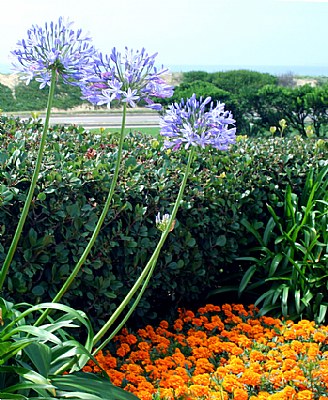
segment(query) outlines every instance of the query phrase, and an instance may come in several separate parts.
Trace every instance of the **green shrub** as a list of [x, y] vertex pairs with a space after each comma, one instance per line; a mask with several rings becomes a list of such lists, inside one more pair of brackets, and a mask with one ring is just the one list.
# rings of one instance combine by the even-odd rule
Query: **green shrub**
[[[240, 221], [245, 218], [252, 223], [264, 225], [268, 219], [267, 202], [280, 207], [282, 203], [282, 193], [289, 184], [297, 193], [303, 185], [308, 168], [319, 168], [326, 160], [327, 143], [322, 141], [297, 139], [240, 139], [230, 152], [219, 154], [210, 149], [204, 160], [200, 155], [194, 164], [192, 178], [177, 217], [176, 227], [170, 235], [160, 256], [154, 275], [136, 313], [136, 318], [155, 317], [163, 308], [166, 314], [177, 306], [199, 301], [212, 290], [229, 283], [235, 275], [243, 272], [238, 256], [246, 255], [255, 242]], [[58, 126], [49, 132], [49, 138], [35, 198], [5, 288], [7, 298], [34, 303], [50, 300], [58, 290], [83, 251], [105, 200], [116, 155], [116, 134], [92, 134], [81, 127], [71, 126], [67, 128]], [[137, 132], [133, 132], [126, 138], [123, 165], [113, 207], [109, 212], [103, 228], [87, 261], [63, 300], [71, 306], [84, 309], [97, 324], [102, 324], [122, 300], [152, 253], [160, 234], [155, 225], [155, 216], [158, 211], [167, 212], [176, 197], [186, 155], [162, 151], [160, 138], [156, 140]], [[0, 192], [1, 196], [0, 219], [0, 262], [11, 240], [28, 187], [35, 156], [35, 149], [39, 136], [40, 124], [31, 120], [23, 122], [2, 116], [0, 124], [1, 153]]]
[[13, 94], [10, 88], [2, 84], [0, 84], [0, 109], [3, 111], [11, 110], [14, 108], [15, 100], [13, 96]]
[[[28, 85], [21, 81], [15, 88], [15, 99], [11, 90], [11, 89], [0, 84], [0, 107], [4, 112], [25, 111], [37, 111], [44, 110], [47, 103], [48, 96], [48, 92], [47, 88], [40, 90], [39, 87], [40, 83], [34, 80]], [[56, 86], [56, 90], [53, 103], [53, 107], [66, 110], [82, 104], [81, 96], [81, 92], [79, 88], [71, 85], [66, 85], [60, 83]]]

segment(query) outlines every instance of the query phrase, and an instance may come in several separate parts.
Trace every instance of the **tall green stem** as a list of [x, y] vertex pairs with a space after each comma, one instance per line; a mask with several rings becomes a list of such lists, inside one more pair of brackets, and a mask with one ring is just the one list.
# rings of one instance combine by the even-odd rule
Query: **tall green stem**
[[132, 306], [131, 306], [121, 322], [120, 323], [105, 341], [101, 343], [101, 345], [93, 351], [92, 355], [96, 354], [106, 346], [116, 335], [123, 327], [139, 303], [147, 287], [156, 265], [157, 260], [155, 260], [145, 280], [142, 285], [142, 287], [137, 297]]
[[[76, 265], [70, 275], [66, 280], [60, 291], [57, 294], [51, 302], [59, 302], [72, 283], [85, 261], [91, 250], [93, 246], [101, 228], [106, 217], [111, 203], [119, 173], [123, 147], [126, 116], [126, 111], [127, 107], [125, 102], [123, 108], [122, 122], [119, 141], [116, 164], [109, 192], [102, 212], [98, 220], [97, 224], [88, 244]], [[35, 324], [36, 326], [43, 322], [47, 316], [50, 310], [45, 310], [44, 312], [36, 322]]]
[[99, 331], [95, 336], [93, 342], [94, 345], [103, 337], [125, 308], [129, 303], [136, 292], [142, 284], [149, 274], [149, 272], [152, 268], [158, 257], [161, 250], [171, 229], [172, 224], [175, 219], [178, 210], [183, 196], [184, 191], [190, 171], [191, 163], [193, 159], [194, 155], [194, 147], [192, 147], [190, 151], [186, 168], [179, 192], [166, 228], [162, 234], [160, 239], [152, 255], [144, 269], [138, 279], [128, 293], [123, 301], [110, 318], [107, 322]]
[[2, 290], [4, 282], [13, 258], [25, 223], [29, 210], [32, 200], [35, 188], [38, 180], [38, 176], [41, 168], [41, 164], [46, 140], [50, 117], [52, 104], [53, 100], [57, 77], [56, 70], [53, 70], [51, 80], [48, 97], [47, 103], [47, 107], [44, 125], [43, 130], [41, 137], [40, 144], [37, 156], [35, 167], [32, 177], [30, 186], [19, 221], [17, 226], [16, 231], [11, 244], [7, 255], [0, 272], [0, 290]]

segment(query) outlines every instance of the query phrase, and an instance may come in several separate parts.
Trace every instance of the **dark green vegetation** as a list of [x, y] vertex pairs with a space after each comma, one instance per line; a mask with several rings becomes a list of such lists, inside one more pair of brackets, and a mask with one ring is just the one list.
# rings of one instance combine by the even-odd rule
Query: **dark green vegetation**
[[[282, 270], [277, 267], [273, 272], [291, 283], [294, 263], [304, 270], [304, 262], [313, 274], [303, 273], [305, 279], [316, 279], [307, 286], [313, 293], [316, 302], [318, 292], [322, 293], [320, 304], [327, 305], [327, 248], [317, 243], [327, 243], [326, 237], [320, 236], [327, 223], [327, 191], [324, 191], [315, 208], [303, 209], [306, 199], [303, 188], [310, 194], [312, 189], [307, 176], [311, 172], [315, 181], [327, 162], [327, 141], [295, 137], [240, 138], [230, 152], [219, 153], [208, 150], [199, 155], [193, 165], [193, 170], [175, 228], [168, 238], [149, 286], [131, 322], [141, 324], [158, 315], [167, 317], [179, 306], [202, 303], [208, 294], [223, 287], [228, 288], [230, 295], [224, 294], [224, 302], [237, 299], [237, 292], [232, 291], [231, 286], [241, 281], [247, 270], [249, 279], [243, 286], [241, 292], [250, 284], [252, 290], [238, 300], [249, 304], [270, 288], [270, 281], [265, 285], [256, 285], [266, 274], [255, 272], [254, 258], [270, 272], [271, 258], [280, 251], [283, 265]], [[50, 132], [42, 169], [34, 201], [3, 294], [7, 299], [35, 304], [51, 300], [58, 291], [83, 251], [94, 228], [107, 194], [116, 157], [117, 141], [115, 134], [91, 133], [81, 127], [71, 126], [67, 128], [56, 126]], [[176, 153], [162, 151], [161, 138], [156, 139], [139, 132], [132, 132], [126, 137], [123, 163], [113, 205], [89, 258], [63, 300], [72, 307], [85, 310], [96, 326], [101, 325], [122, 301], [152, 253], [160, 234], [155, 225], [155, 214], [169, 212], [177, 194], [187, 155], [184, 151]], [[11, 240], [28, 189], [41, 127], [41, 123], [30, 120], [26, 122], [2, 116], [0, 120], [1, 162], [0, 183], [1, 204], [0, 209], [1, 232], [0, 243], [0, 262], [2, 262]], [[300, 228], [298, 245], [292, 246], [290, 236], [295, 235], [295, 225], [305, 213], [311, 213], [310, 219]], [[300, 291], [299, 315], [307, 315], [309, 309], [303, 307], [304, 301], [312, 302], [309, 295]], [[299, 288], [286, 290], [282, 287], [283, 304], [293, 300]], [[251, 249], [257, 246], [258, 237], [264, 237], [268, 250], [260, 247], [255, 255]], [[265, 227], [269, 224], [276, 229], [270, 236]], [[303, 251], [308, 242], [311, 249]], [[311, 251], [311, 258], [309, 263], [306, 258]], [[253, 257], [245, 261], [239, 257]], [[222, 299], [218, 295], [210, 301]], [[296, 204], [299, 197], [303, 201]]]
[[[159, 100], [162, 104], [167, 105], [174, 101], [189, 97], [194, 93], [205, 97], [210, 96], [216, 101], [225, 102], [227, 110], [231, 110], [236, 120], [236, 124], [239, 134], [253, 135], [266, 133], [272, 125], [278, 127], [280, 119], [285, 119], [287, 123], [285, 134], [296, 132], [304, 137], [309, 135], [305, 127], [310, 126], [318, 137], [328, 137], [328, 85], [326, 79], [318, 79], [315, 87], [308, 85], [296, 87], [293, 78], [289, 76], [277, 77], [269, 74], [245, 70], [238, 70], [225, 72], [207, 73], [202, 71], [184, 72], [182, 81], [175, 91], [172, 99]], [[275, 135], [279, 135], [278, 129]]]
[[[27, 85], [23, 82], [20, 82], [15, 88], [14, 94], [7, 86], [0, 84], [0, 109], [5, 112], [12, 111], [10, 112], [21, 111], [36, 111], [43, 110], [46, 108], [48, 96], [48, 92], [47, 88], [40, 90], [39, 87], [40, 83], [34, 80]], [[66, 110], [82, 104], [80, 88], [65, 84], [59, 82], [56, 87], [56, 89], [53, 103], [53, 107]]]
[[[165, 107], [175, 101], [180, 102], [181, 98], [188, 98], [194, 93], [204, 97], [211, 96], [214, 101], [225, 102], [227, 110], [231, 110], [235, 118], [239, 134], [255, 135], [267, 133], [272, 126], [279, 127], [279, 121], [284, 118], [288, 124], [283, 134], [289, 134], [295, 132], [305, 137], [314, 134], [318, 137], [328, 137], [328, 84], [326, 78], [316, 78], [316, 86], [312, 87], [308, 84], [303, 86], [296, 86], [296, 78], [290, 75], [277, 77], [269, 74], [246, 70], [236, 70], [232, 71], [209, 73], [202, 71], [193, 71], [182, 74], [182, 80], [176, 88], [173, 97], [169, 99], [158, 99]], [[0, 109], [6, 112], [11, 111], [36, 111], [45, 109], [48, 93], [47, 89], [39, 90], [39, 82], [33, 81], [27, 86], [21, 81], [15, 89], [15, 98], [9, 88], [0, 84]], [[79, 88], [61, 84], [57, 88], [53, 107], [61, 109], [69, 109], [82, 104]], [[274, 135], [280, 136], [279, 128]]]

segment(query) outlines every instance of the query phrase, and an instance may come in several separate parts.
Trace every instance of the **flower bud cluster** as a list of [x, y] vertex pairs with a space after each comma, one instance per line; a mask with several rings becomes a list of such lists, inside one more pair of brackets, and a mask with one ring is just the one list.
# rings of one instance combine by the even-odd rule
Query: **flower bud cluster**
[[[162, 232], [164, 232], [166, 230], [170, 220], [170, 215], [165, 213], [161, 219], [161, 216], [159, 211], [158, 214], [156, 216], [156, 227]], [[175, 221], [173, 221], [171, 225], [170, 230], [171, 231], [173, 230], [175, 225]]]

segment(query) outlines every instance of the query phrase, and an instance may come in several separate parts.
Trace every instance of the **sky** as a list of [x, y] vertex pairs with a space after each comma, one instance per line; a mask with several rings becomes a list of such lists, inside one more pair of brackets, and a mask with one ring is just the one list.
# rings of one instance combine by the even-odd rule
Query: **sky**
[[222, 65], [249, 66], [260, 65], [289, 65], [328, 66], [328, 0], [143, 0], [58, 0], [54, 1], [38, 0], [10, 0], [2, 14], [0, 29], [0, 73], [2, 65], [10, 65], [9, 53], [15, 48], [17, 41], [26, 37], [27, 30], [34, 24], [44, 26], [45, 22], [57, 21], [59, 16], [67, 17], [74, 22], [74, 27], [90, 34], [96, 48], [105, 53], [110, 53], [113, 47], [123, 51], [125, 46], [136, 50], [144, 47], [149, 54], [158, 53], [157, 60], [159, 65], [167, 66], [186, 65], [194, 66], [205, 65], [211, 66]]

